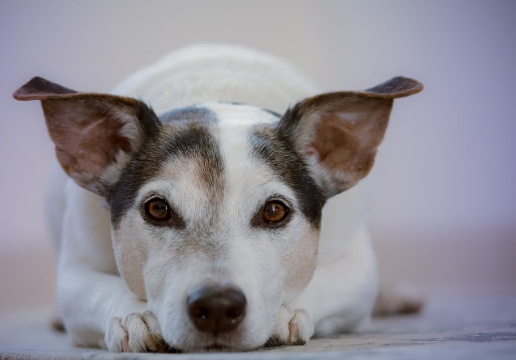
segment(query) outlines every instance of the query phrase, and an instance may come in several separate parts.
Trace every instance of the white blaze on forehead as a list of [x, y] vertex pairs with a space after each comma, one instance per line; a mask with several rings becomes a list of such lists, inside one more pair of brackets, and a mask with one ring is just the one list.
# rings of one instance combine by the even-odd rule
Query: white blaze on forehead
[[294, 201], [295, 197], [293, 192], [269, 166], [259, 162], [253, 154], [250, 142], [254, 130], [260, 126], [275, 126], [279, 119], [273, 114], [255, 107], [244, 105], [236, 105], [217, 103], [207, 106], [217, 114], [218, 127], [216, 137], [218, 141], [224, 167], [224, 205], [228, 210], [240, 208], [244, 212], [239, 217], [246, 218], [249, 224], [249, 212], [256, 212], [256, 202], [265, 201], [269, 196], [280, 194], [285, 196]]

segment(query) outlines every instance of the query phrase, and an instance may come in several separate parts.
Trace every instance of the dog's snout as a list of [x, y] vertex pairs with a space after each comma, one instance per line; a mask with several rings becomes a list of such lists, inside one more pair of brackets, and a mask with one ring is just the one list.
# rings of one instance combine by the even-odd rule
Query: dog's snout
[[222, 287], [207, 286], [197, 289], [188, 296], [187, 301], [189, 316], [196, 328], [200, 331], [215, 334], [234, 330], [241, 322], [245, 315], [247, 301], [243, 292], [237, 288], [229, 287]]

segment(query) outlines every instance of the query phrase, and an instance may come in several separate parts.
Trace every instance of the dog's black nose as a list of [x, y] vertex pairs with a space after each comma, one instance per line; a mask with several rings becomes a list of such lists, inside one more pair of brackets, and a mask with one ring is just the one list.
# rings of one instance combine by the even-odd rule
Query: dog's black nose
[[204, 332], [209, 332], [213, 334], [234, 330], [238, 326], [245, 316], [246, 305], [247, 301], [245, 296], [241, 290], [231, 287], [223, 287], [205, 286], [194, 291], [188, 296], [187, 301], [188, 310], [190, 319], [198, 330]]

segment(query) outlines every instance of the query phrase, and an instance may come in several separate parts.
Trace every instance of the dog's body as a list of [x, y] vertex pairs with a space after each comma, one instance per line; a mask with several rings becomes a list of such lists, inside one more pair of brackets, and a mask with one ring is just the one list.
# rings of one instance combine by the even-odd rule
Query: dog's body
[[[319, 92], [300, 72], [276, 58], [235, 47], [201, 46], [176, 52], [130, 78], [113, 91], [119, 96], [79, 93], [36, 78], [14, 94], [20, 100], [42, 100], [50, 134], [55, 143], [58, 159], [71, 179], [57, 176], [51, 189], [49, 214], [57, 235], [61, 240], [58, 273], [58, 298], [61, 315], [74, 343], [85, 346], [103, 346], [116, 351], [162, 351], [169, 347], [184, 351], [219, 349], [254, 349], [267, 343], [301, 344], [314, 335], [354, 329], [369, 321], [377, 293], [376, 263], [365, 220], [363, 190], [358, 186], [329, 202], [322, 217], [323, 230], [320, 242], [321, 211], [328, 198], [355, 185], [369, 170], [384, 133], [393, 99], [421, 91], [421, 84], [401, 77], [365, 92], [346, 92], [313, 96]], [[141, 99], [152, 106], [159, 119], [143, 104], [131, 98]], [[326, 227], [341, 229], [336, 233], [324, 232]]]

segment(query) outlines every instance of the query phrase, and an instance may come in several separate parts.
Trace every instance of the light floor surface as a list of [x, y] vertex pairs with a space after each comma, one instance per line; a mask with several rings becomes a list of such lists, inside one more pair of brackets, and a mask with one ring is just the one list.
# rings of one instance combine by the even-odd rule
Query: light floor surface
[[361, 334], [344, 334], [329, 338], [312, 340], [304, 346], [273, 348], [241, 353], [148, 354], [118, 354], [96, 349], [75, 348], [69, 345], [64, 334], [55, 332], [49, 328], [41, 311], [32, 315], [28, 312], [21, 316], [24, 320], [16, 324], [11, 321], [0, 325], [0, 359], [91, 359], [95, 360], [114, 359], [170, 359], [189, 360], [206, 359], [210, 360], [229, 359], [361, 359], [516, 359], [516, 291], [506, 289], [502, 291], [475, 291], [459, 295], [437, 295], [429, 296], [427, 305], [421, 315], [384, 318], [374, 319], [370, 329]]

